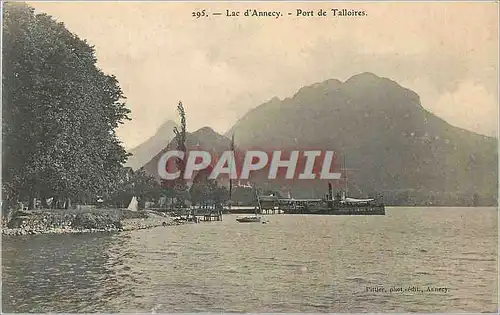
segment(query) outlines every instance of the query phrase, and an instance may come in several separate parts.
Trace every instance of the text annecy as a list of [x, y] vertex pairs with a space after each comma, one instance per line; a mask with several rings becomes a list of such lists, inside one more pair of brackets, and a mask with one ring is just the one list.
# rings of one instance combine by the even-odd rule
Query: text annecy
[[283, 15], [282, 14], [280, 11], [261, 11], [254, 9], [247, 9], [244, 13], [245, 16], [256, 17], [273, 17], [278, 18]]

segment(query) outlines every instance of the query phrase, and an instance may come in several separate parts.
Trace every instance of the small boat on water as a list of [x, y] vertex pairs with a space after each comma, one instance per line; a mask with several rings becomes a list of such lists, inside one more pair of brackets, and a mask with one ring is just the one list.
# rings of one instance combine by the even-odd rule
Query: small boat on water
[[[254, 211], [254, 215], [241, 217], [236, 218], [236, 221], [242, 223], [258, 223], [262, 222], [264, 224], [270, 222], [262, 219], [264, 218], [260, 215], [258, 214], [262, 212], [262, 207], [259, 196], [255, 187], [253, 187], [255, 190], [255, 194], [257, 198], [258, 206], [259, 207], [255, 207]], [[230, 177], [229, 184], [229, 199], [231, 205], [232, 195], [232, 181]], [[231, 151], [235, 152], [234, 151], [234, 133], [231, 138]], [[231, 212], [231, 208], [230, 206], [229, 212]], [[252, 189], [252, 186], [248, 186], [251, 187]]]
[[259, 216], [255, 215], [257, 216], [248, 216], [236, 218], [236, 222], [237, 221], [241, 223], [256, 223], [261, 222], [262, 218], [263, 217]]
[[258, 205], [259, 206], [255, 208], [255, 214], [252, 216], [250, 216], [240, 217], [235, 220], [241, 223], [260, 223], [258, 222], [266, 223], [266, 220], [262, 221], [263, 218], [260, 214], [259, 216], [259, 210], [262, 211], [262, 208], [259, 196], [257, 192], [257, 190], [255, 190], [255, 194], [257, 198]]

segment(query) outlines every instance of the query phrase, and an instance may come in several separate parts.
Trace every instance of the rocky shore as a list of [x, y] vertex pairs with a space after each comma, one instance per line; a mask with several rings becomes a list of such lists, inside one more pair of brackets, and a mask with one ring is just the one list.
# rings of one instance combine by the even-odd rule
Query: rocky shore
[[25, 235], [48, 234], [78, 233], [107, 232], [105, 233], [155, 228], [154, 227], [185, 224], [185, 221], [178, 221], [164, 213], [152, 211], [133, 211], [122, 209], [107, 209], [71, 210], [36, 210], [19, 212], [14, 218], [4, 225], [2, 223], [2, 235]]

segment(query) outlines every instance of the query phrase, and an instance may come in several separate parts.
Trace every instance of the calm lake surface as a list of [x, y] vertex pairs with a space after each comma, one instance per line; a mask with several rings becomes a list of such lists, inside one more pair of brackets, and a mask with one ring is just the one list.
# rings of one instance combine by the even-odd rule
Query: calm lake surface
[[[2, 241], [2, 296], [3, 312], [268, 312], [491, 312], [497, 312], [497, 229], [497, 208], [389, 208], [386, 216], [347, 216], [269, 215], [270, 224], [236, 223], [234, 215], [224, 215], [224, 221], [109, 234], [14, 236], [3, 236]], [[447, 292], [426, 292], [427, 288], [447, 288]], [[367, 292], [367, 288], [379, 288], [377, 292]], [[413, 292], [412, 286], [425, 292]]]

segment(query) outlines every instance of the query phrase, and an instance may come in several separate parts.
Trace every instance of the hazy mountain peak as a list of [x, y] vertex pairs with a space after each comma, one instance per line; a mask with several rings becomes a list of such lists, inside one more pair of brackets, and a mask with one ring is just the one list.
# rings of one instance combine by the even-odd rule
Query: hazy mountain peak
[[133, 168], [134, 170], [139, 168], [149, 161], [151, 157], [155, 155], [163, 149], [174, 137], [173, 128], [178, 126], [173, 120], [167, 120], [163, 122], [157, 130], [156, 133], [144, 142], [129, 151], [132, 155], [128, 160], [125, 165]]
[[341, 89], [343, 93], [349, 96], [353, 102], [360, 105], [364, 104], [364, 107], [368, 107], [385, 108], [389, 110], [414, 110], [425, 111], [421, 105], [419, 95], [413, 91], [402, 86], [398, 83], [388, 78], [378, 76], [369, 72], [365, 72], [353, 76], [344, 82]]
[[345, 81], [343, 85], [352, 86], [362, 86], [365, 88], [373, 87], [398, 88], [402, 87], [396, 82], [388, 78], [378, 76], [370, 72], [365, 72], [358, 74], [354, 75]]
[[[344, 82], [329, 80], [303, 87], [292, 97], [281, 101], [267, 102], [250, 111], [235, 124], [226, 135], [235, 132], [238, 136], [237, 142], [240, 148], [247, 149], [252, 147], [293, 149], [313, 147], [318, 149], [333, 150], [348, 155], [351, 167], [358, 170], [353, 175], [352, 183], [365, 192], [372, 190], [384, 191], [397, 201], [401, 190], [412, 191], [417, 202], [427, 202], [431, 197], [444, 203], [455, 203], [466, 202], [448, 198], [451, 191], [465, 200], [476, 193], [486, 200], [496, 200], [497, 174], [497, 145], [495, 141], [452, 126], [423, 108], [417, 93], [401, 86], [397, 82], [367, 72], [353, 76]], [[474, 152], [475, 159], [473, 164], [467, 153]]]
[[314, 83], [310, 85], [301, 88], [295, 93], [294, 97], [310, 92], [315, 93], [322, 93], [330, 91], [339, 89], [342, 85], [343, 84], [340, 80], [334, 79], [328, 79], [328, 80], [321, 82]]
[[[186, 146], [187, 150], [204, 150], [216, 153], [217, 152], [222, 152], [230, 149], [230, 139], [218, 133], [209, 127], [203, 127], [192, 133], [188, 132], [186, 134]], [[176, 148], [177, 144], [176, 140], [172, 138], [171, 143], [166, 144], [162, 150], [158, 151], [156, 155], [152, 155], [152, 159], [150, 156], [149, 162], [144, 163], [142, 167], [145, 171], [154, 176], [159, 181], [159, 177], [157, 171], [157, 164], [163, 152], [170, 149]]]
[[206, 126], [205, 126], [192, 133], [192, 137], [193, 137], [199, 141], [203, 142], [210, 143], [208, 147], [218, 146], [214, 143], [224, 143], [223, 146], [227, 146], [225, 142], [231, 141], [226, 137], [218, 133], [210, 127]]
[[214, 134], [219, 134], [210, 127], [206, 126], [199, 129], [192, 134], [196, 135], [201, 134], [201, 135]]
[[172, 120], [167, 120], [161, 124], [158, 128], [156, 132], [156, 134], [160, 134], [166, 132], [170, 134], [174, 127], [179, 126]]
[[364, 72], [362, 73], [356, 74], [350, 77], [346, 82], [352, 80], [378, 80], [383, 79], [383, 78], [371, 72]]

